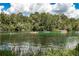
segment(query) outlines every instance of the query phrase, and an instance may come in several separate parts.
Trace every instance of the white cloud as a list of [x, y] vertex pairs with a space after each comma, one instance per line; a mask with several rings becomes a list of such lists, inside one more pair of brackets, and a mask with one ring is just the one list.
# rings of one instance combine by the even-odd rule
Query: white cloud
[[52, 6], [48, 3], [34, 3], [36, 4], [31, 4], [29, 8], [29, 11], [33, 13], [36, 12], [41, 12], [39, 13], [44, 12], [50, 12], [52, 10]]
[[12, 3], [11, 6], [7, 11], [8, 12], [11, 14], [12, 13], [17, 13], [21, 12], [28, 11], [28, 4], [22, 4], [16, 3]]
[[4, 6], [0, 6], [0, 12], [1, 14], [3, 7], [4, 9]]
[[64, 14], [69, 18], [77, 18], [75, 19], [79, 18], [79, 10], [75, 8], [75, 6], [71, 3], [57, 3], [54, 5], [52, 5], [52, 14]]
[[75, 19], [79, 18], [79, 10], [77, 8], [76, 10], [74, 6], [72, 7], [70, 7], [66, 13], [64, 14], [70, 18], [77, 18]]
[[73, 4], [71, 3], [57, 3], [54, 5], [52, 5], [52, 13], [61, 14], [67, 12], [67, 10], [71, 7], [72, 7]]
[[12, 3], [10, 8], [5, 12], [7, 12], [11, 14], [12, 13], [19, 13], [20, 12], [25, 13], [23, 12], [27, 13], [30, 12], [28, 13], [40, 12], [40, 13], [43, 12], [50, 12], [52, 10], [52, 6], [48, 3], [32, 3], [28, 4], [30, 3], [23, 4], [19, 3], [21, 4], [17, 3]]
[[[11, 3], [11, 9], [10, 7], [7, 11], [3, 11], [8, 14], [9, 14], [22, 12], [23, 14], [28, 15], [29, 13], [40, 12], [40, 13], [43, 12], [48, 12], [52, 14], [61, 14], [59, 13], [64, 14], [70, 18], [79, 18], [79, 10], [75, 9], [74, 5], [72, 4], [74, 3], [57, 3], [53, 5], [51, 5], [48, 3], [27, 3], [29, 2], [22, 4], [24, 3]], [[1, 9], [4, 7], [0, 6], [0, 11], [1, 13]]]

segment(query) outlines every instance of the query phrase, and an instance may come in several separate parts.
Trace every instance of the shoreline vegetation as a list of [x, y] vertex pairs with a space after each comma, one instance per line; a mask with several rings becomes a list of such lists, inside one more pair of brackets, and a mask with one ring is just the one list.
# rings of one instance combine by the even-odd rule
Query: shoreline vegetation
[[54, 15], [47, 13], [40, 13], [36, 12], [33, 14], [28, 15], [30, 16], [23, 16], [22, 13], [14, 14], [9, 15], [2, 12], [1, 14], [0, 12], [0, 32], [29, 32], [33, 33], [42, 32], [61, 32], [62, 33], [75, 32], [79, 33], [78, 30], [79, 32], [79, 19], [69, 18], [66, 16], [62, 14], [60, 15]]

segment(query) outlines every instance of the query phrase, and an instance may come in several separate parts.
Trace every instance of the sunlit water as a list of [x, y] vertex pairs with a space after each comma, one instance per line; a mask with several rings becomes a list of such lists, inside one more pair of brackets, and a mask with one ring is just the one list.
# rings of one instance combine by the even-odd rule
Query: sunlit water
[[16, 53], [18, 55], [28, 55], [33, 53], [34, 54], [38, 53], [39, 51], [43, 52], [48, 50], [49, 49], [74, 49], [77, 45], [79, 42], [79, 35], [77, 34], [64, 34], [52, 35], [48, 35], [47, 33], [43, 35], [36, 34], [24, 33], [0, 33], [0, 50], [6, 51], [4, 50], [9, 50]]

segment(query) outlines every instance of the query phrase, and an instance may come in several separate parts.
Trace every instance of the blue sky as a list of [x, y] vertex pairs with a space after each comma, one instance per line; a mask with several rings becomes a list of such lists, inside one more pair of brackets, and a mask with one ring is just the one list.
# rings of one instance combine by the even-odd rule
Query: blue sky
[[74, 3], [76, 9], [79, 9], [79, 3]]
[[[6, 10], [11, 7], [11, 4], [9, 3], [0, 3], [0, 6], [4, 6], [5, 7], [1, 10]], [[79, 3], [72, 3], [74, 4], [76, 9], [79, 9]], [[50, 3], [51, 5], [56, 3]]]
[[0, 6], [4, 6], [5, 7], [1, 10], [8, 10], [6, 9], [10, 8], [11, 4], [10, 6], [10, 3], [0, 3]]

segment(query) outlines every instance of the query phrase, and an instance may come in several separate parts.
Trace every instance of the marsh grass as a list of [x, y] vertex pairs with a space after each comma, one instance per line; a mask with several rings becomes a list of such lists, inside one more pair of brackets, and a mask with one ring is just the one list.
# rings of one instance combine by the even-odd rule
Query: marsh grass
[[12, 51], [4, 50], [5, 51], [1, 50], [0, 51], [0, 56], [14, 56], [17, 55], [13, 52], [12, 54]]
[[[55, 50], [51, 49], [52, 50], [42, 51], [41, 50], [36, 53], [36, 52], [27, 53], [22, 56], [79, 56], [79, 51], [75, 50], [76, 49], [72, 50], [61, 50], [63, 49], [59, 50]], [[15, 53], [12, 53], [12, 51], [0, 51], [0, 56], [20, 56]]]

